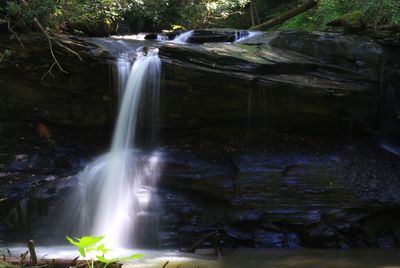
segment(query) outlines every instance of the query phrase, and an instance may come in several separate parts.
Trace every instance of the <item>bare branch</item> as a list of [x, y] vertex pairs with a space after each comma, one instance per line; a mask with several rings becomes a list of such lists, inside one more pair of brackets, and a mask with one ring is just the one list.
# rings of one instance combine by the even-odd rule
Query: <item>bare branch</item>
[[69, 52], [73, 54], [78, 57], [79, 60], [82, 61], [83, 61], [83, 60], [79, 54], [80, 53], [78, 53], [75, 51], [74, 51], [68, 47], [62, 44], [58, 41], [53, 38], [54, 42], [61, 47], [65, 49]]
[[[51, 37], [47, 30], [44, 28], [37, 18], [34, 18], [34, 21], [39, 30], [45, 35], [48, 41], [51, 54], [53, 58], [54, 62], [53, 64], [47, 72], [42, 76], [42, 81], [47, 74], [53, 75], [50, 73], [55, 65], [59, 68], [60, 71], [64, 73], [68, 73], [67, 71], [63, 69], [54, 53], [52, 41], [54, 41], [57, 45], [78, 57], [79, 60], [83, 61], [83, 60], [78, 53], [69, 48], [62, 44], [58, 41]], [[26, 0], [20, 0], [23, 5], [25, 6], [29, 6], [29, 5]]]
[[41, 78], [41, 80], [44, 80], [47, 75], [49, 75], [53, 77], [54, 79], [54, 76], [51, 71], [52, 71], [52, 70], [56, 64], [55, 62], [54, 62], [46, 73], [45, 72]]
[[8, 29], [12, 34], [11, 37], [11, 39], [16, 38], [22, 47], [25, 48], [25, 47], [18, 35], [14, 30], [12, 26], [11, 27], [11, 22], [8, 20], [6, 20]]

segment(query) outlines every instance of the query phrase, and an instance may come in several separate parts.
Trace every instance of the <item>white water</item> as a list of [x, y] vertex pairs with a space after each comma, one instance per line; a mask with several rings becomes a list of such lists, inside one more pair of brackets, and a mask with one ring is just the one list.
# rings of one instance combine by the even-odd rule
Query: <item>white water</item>
[[114, 35], [110, 36], [110, 38], [115, 39], [132, 40], [143, 40], [141, 41], [145, 40], [145, 38], [147, 34], [145, 33], [138, 33], [140, 34], [132, 35]]
[[237, 35], [237, 37], [235, 41], [234, 40], [235, 44], [237, 42], [242, 42], [259, 35], [263, 33], [261, 32], [257, 32], [251, 31], [246, 35]]
[[[138, 33], [140, 34], [132, 35], [113, 35], [109, 38], [115, 39], [130, 40], [135, 40], [142, 41], [146, 40], [146, 35], [147, 37], [148, 33]], [[161, 34], [157, 34], [157, 36], [155, 40], [161, 41], [165, 41], [169, 39], [168, 38], [167, 36]]]
[[[235, 35], [235, 41], [233, 42], [241, 42], [256, 36], [261, 34], [263, 32], [258, 32], [250, 31], [252, 32], [242, 31], [237, 31]], [[178, 43], [187, 43], [190, 37], [191, 37], [194, 35], [194, 31], [192, 30], [180, 34], [174, 38], [175, 39], [171, 42]]]
[[157, 34], [157, 40], [160, 41], [167, 41], [168, 39], [168, 37], [164, 35]]
[[125, 90], [127, 81], [130, 73], [131, 71], [132, 65], [130, 61], [128, 60], [129, 56], [128, 52], [123, 54], [122, 53], [118, 59], [117, 58], [116, 67], [117, 71], [115, 75], [117, 76], [116, 83], [116, 87], [118, 90], [118, 94], [120, 98], [121, 101]]
[[125, 79], [131, 65], [122, 57], [117, 61], [119, 89], [123, 95], [116, 125], [114, 131], [112, 143], [110, 151], [86, 167], [79, 177], [81, 188], [79, 201], [73, 206], [80, 211], [77, 215], [80, 229], [76, 231], [83, 235], [105, 235], [105, 244], [116, 248], [134, 245], [144, 239], [151, 228], [157, 225], [156, 207], [158, 203], [153, 194], [159, 175], [159, 156], [153, 143], [154, 152], [145, 154], [136, 149], [134, 143], [137, 132], [137, 124], [141, 100], [151, 94], [151, 102], [152, 110], [150, 124], [154, 125], [158, 115], [158, 101], [160, 81], [161, 62], [158, 56], [158, 49], [150, 49], [146, 56], [143, 51], [139, 51], [126, 83]]
[[193, 36], [193, 32], [194, 32], [192, 29], [191, 31], [185, 32], [180, 34], [174, 38], [172, 42], [177, 43], [186, 43], [191, 36]]

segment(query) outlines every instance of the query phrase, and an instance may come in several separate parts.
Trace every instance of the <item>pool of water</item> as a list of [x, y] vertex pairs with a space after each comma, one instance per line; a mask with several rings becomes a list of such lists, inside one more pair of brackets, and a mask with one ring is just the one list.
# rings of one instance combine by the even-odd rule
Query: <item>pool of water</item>
[[[213, 254], [213, 250], [201, 250], [194, 254], [179, 253], [179, 251], [167, 250], [139, 250], [119, 249], [111, 255], [126, 256], [135, 253], [141, 253], [145, 256], [138, 260], [125, 262], [123, 267], [142, 268], [161, 268], [168, 261], [167, 268], [255, 268], [287, 268], [291, 267], [306, 268], [400, 268], [400, 250], [329, 250], [297, 249], [293, 250], [281, 249], [247, 249], [227, 250], [224, 257], [217, 258]], [[63, 246], [54, 246], [52, 247], [37, 247], [37, 252], [38, 258], [69, 258], [73, 259], [79, 255], [73, 247]], [[10, 247], [0, 247], [0, 255], [8, 255], [7, 248], [9, 249], [12, 255], [18, 256], [27, 250], [24, 246], [11, 246]]]

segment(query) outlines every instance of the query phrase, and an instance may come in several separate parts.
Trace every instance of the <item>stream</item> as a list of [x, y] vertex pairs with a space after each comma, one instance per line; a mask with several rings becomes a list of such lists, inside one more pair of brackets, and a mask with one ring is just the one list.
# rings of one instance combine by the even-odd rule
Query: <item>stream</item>
[[[213, 250], [209, 249], [198, 250], [196, 254], [188, 254], [173, 250], [127, 250], [129, 249], [118, 250], [119, 255], [123, 256], [135, 253], [140, 253], [145, 256], [138, 260], [124, 262], [124, 267], [141, 268], [161, 268], [168, 261], [167, 267], [196, 268], [236, 268], [251, 267], [286, 268], [290, 267], [303, 268], [362, 268], [396, 268], [400, 267], [400, 250], [384, 250], [368, 249], [346, 250], [306, 249], [248, 249], [240, 248], [236, 250], [228, 250], [225, 256], [218, 258], [214, 256]], [[47, 258], [74, 258], [79, 255], [74, 248], [67, 246], [54, 246], [50, 247], [37, 247], [37, 253], [39, 258], [44, 256]], [[18, 255], [27, 249], [19, 245], [9, 247], [10, 252], [14, 255]], [[0, 255], [8, 254], [6, 248], [0, 248]]]

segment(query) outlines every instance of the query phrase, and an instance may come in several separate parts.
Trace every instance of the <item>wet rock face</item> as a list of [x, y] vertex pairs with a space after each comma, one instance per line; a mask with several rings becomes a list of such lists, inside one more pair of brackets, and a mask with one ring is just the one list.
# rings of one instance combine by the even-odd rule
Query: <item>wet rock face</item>
[[10, 55], [0, 66], [0, 85], [1, 89], [0, 104], [0, 121], [9, 121], [16, 120], [29, 122], [36, 121], [50, 122], [56, 124], [77, 127], [102, 127], [110, 123], [113, 119], [113, 92], [110, 88], [109, 71], [109, 65], [96, 60], [94, 55], [95, 45], [86, 45], [79, 41], [65, 38], [60, 41], [69, 46], [81, 55], [83, 62], [59, 47], [54, 46], [55, 54], [66, 73], [61, 73], [56, 65], [48, 72], [54, 62], [45, 39], [39, 35], [27, 35], [22, 37], [23, 48], [16, 39], [10, 40], [7, 35], [0, 35], [0, 50], [9, 49]]
[[[357, 144], [357, 149], [342, 148], [321, 154], [313, 150], [303, 150], [297, 153], [257, 152], [240, 155], [227, 155], [209, 159], [191, 154], [175, 152], [165, 156], [166, 165], [160, 187], [163, 204], [163, 213], [161, 217], [161, 243], [165, 246], [177, 246], [181, 243], [191, 244], [200, 234], [217, 229], [224, 235], [225, 243], [262, 247], [333, 247], [337, 248], [358, 247], [395, 247], [399, 246], [398, 228], [396, 224], [400, 221], [395, 217], [389, 218], [394, 209], [400, 206], [398, 171], [399, 158], [388, 153], [373, 145], [372, 143]], [[363, 189], [359, 184], [358, 169], [366, 169], [364, 175], [381, 174], [368, 182], [363, 181]], [[364, 150], [367, 145], [370, 149]]]
[[[399, 157], [380, 149], [374, 136], [381, 128], [379, 104], [382, 58], [386, 56], [384, 78], [392, 74], [391, 51], [368, 38], [335, 34], [278, 32], [264, 34], [235, 45], [218, 43], [198, 45], [165, 44], [160, 49], [165, 77], [161, 97], [161, 136], [164, 166], [158, 194], [162, 202], [158, 239], [163, 247], [180, 247], [194, 242], [201, 234], [219, 229], [226, 244], [256, 247], [398, 247], [400, 239], [400, 218], [394, 215], [400, 206]], [[91, 158], [108, 149], [115, 113], [116, 95], [112, 89], [109, 65], [105, 62], [111, 58], [99, 41], [63, 39], [84, 56], [83, 63], [57, 48], [56, 52], [69, 75], [54, 71], [54, 78], [48, 75], [41, 79], [53, 62], [44, 39], [24, 36], [25, 50], [15, 41], [0, 42], [0, 49], [11, 47], [13, 55], [0, 65], [0, 149], [0, 239], [14, 239], [22, 233], [22, 239], [43, 237], [47, 230], [38, 231], [26, 226], [26, 222], [45, 222], [46, 213], [57, 208], [56, 204], [78, 185], [75, 176]], [[144, 119], [148, 110], [145, 103], [141, 108]], [[140, 120], [140, 126], [147, 129], [146, 120]], [[398, 133], [390, 127], [390, 134]]]
[[[370, 132], [376, 128], [378, 109], [377, 101], [380, 88], [382, 58], [386, 53], [383, 47], [369, 38], [334, 34], [277, 32], [278, 33], [266, 33], [239, 44], [205, 44], [200, 46], [167, 44], [160, 48], [160, 55], [165, 58], [166, 86], [170, 92], [165, 98], [165, 123], [169, 126], [176, 124], [192, 127], [203, 126], [212, 122], [219, 125], [238, 124], [254, 120], [254, 124], [259, 125], [267, 122], [269, 127], [287, 125], [291, 128], [307, 130], [311, 128], [315, 131], [343, 132], [350, 125], [355, 125], [355, 130]], [[210, 93], [202, 94], [205, 90]], [[203, 110], [204, 105], [209, 109]], [[184, 113], [176, 110], [181, 109]], [[218, 102], [223, 99], [223, 103]]]

